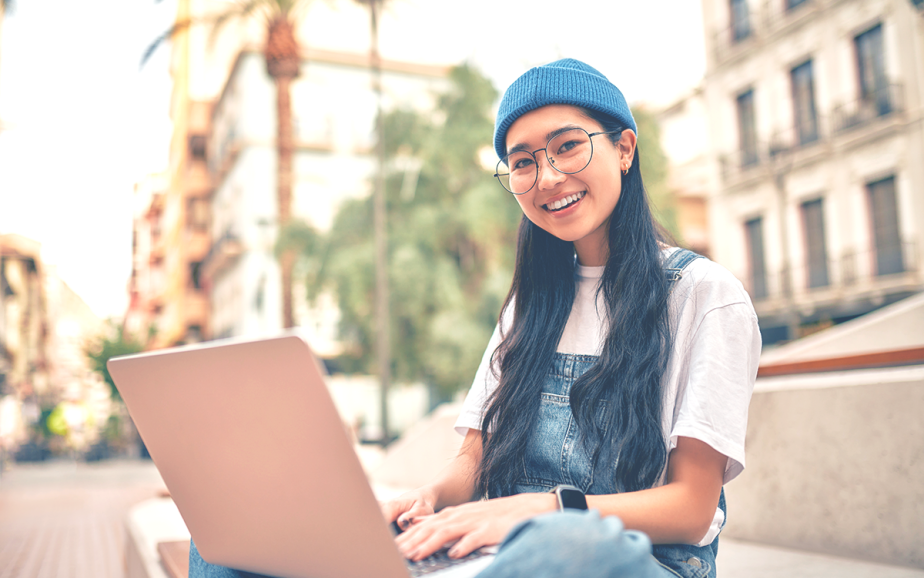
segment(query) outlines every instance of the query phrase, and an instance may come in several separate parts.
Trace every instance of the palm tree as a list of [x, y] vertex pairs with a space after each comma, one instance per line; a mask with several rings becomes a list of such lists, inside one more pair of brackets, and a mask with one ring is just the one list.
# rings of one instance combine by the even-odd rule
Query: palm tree
[[[234, 0], [226, 10], [207, 16], [180, 20], [151, 44], [142, 58], [142, 66], [160, 44], [193, 25], [202, 24], [210, 27], [213, 38], [225, 24], [236, 19], [260, 18], [266, 26], [267, 35], [264, 50], [267, 72], [275, 83], [277, 96], [277, 219], [279, 231], [291, 221], [293, 157], [293, 143], [291, 93], [291, 82], [299, 75], [300, 63], [300, 49], [295, 33], [298, 12], [309, 0]], [[284, 328], [295, 326], [292, 295], [292, 277], [296, 253], [292, 250], [285, 250], [280, 257]], [[5, 3], [13, 0], [0, 0]]]
[[[11, 13], [13, 9], [14, 5], [14, 0], [0, 0], [0, 32], [2, 32], [2, 26], [4, 17], [7, 13]], [[2, 119], [0, 119], [0, 132], [4, 131], [3, 130], [3, 126]], [[1, 34], [0, 38], [2, 38]]]

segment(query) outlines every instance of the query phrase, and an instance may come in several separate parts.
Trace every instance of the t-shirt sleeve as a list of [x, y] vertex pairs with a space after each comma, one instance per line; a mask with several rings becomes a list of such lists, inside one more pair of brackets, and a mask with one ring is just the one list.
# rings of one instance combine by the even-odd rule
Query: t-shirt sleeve
[[487, 399], [497, 386], [498, 381], [491, 368], [491, 357], [501, 341], [499, 326], [496, 326], [476, 373], [471, 387], [463, 403], [461, 411], [454, 427], [459, 434], [465, 436], [469, 429], [481, 430], [483, 414], [486, 406]]
[[729, 279], [720, 281], [731, 286], [706, 288], [706, 294], [694, 297], [695, 323], [686, 349], [687, 377], [679, 402], [679, 408], [670, 434], [669, 449], [676, 448], [678, 436], [699, 439], [727, 457], [723, 483], [728, 483], [743, 471], [745, 464], [745, 441], [749, 404], [755, 382], [761, 347], [761, 339], [756, 315], [750, 302], [739, 283], [728, 274]]

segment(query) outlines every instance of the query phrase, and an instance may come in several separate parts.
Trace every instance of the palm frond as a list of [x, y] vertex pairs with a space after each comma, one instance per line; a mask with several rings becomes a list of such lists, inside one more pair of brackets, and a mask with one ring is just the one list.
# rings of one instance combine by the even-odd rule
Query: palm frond
[[[265, 8], [268, 21], [275, 15], [282, 15], [288, 18], [292, 18], [299, 8], [306, 6], [311, 0], [235, 0], [234, 5], [225, 11], [207, 16], [190, 18], [177, 22], [152, 42], [145, 51], [140, 62], [140, 67], [143, 67], [160, 45], [194, 25], [205, 25], [210, 26], [209, 43], [212, 44], [223, 27], [235, 19], [245, 19], [251, 17], [259, 8]], [[14, 0], [0, 0], [4, 6], [11, 6]]]
[[188, 29], [193, 23], [193, 19], [185, 19], [187, 20], [178, 21], [166, 31], [157, 37], [146, 49], [142, 56], [139, 68], [143, 68], [146, 63], [161, 44], [171, 39], [177, 34]]

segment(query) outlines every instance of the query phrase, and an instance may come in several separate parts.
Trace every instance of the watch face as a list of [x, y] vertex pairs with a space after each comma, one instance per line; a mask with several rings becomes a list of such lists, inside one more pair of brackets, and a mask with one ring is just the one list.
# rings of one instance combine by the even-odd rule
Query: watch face
[[563, 488], [559, 490], [560, 502], [562, 508], [578, 509], [583, 510], [587, 510], [587, 505], [585, 497], [583, 493], [577, 490], [567, 489]]

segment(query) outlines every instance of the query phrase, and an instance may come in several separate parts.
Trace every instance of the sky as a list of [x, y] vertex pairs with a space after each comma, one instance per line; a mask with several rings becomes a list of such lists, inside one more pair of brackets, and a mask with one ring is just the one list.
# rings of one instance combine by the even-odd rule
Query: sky
[[[173, 0], [97, 0], [80, 3], [72, 0], [18, 1], [0, 25], [0, 234], [17, 233], [41, 242], [43, 259], [102, 318], [123, 316], [128, 303], [127, 285], [131, 270], [132, 187], [147, 174], [166, 169], [171, 126], [169, 116], [169, 45], [159, 50], [143, 68], [138, 65], [147, 45], [170, 26], [176, 8]], [[565, 3], [548, 0], [472, 0], [462, 3], [445, 0], [390, 0], [380, 27], [381, 52], [385, 58], [450, 65], [467, 61], [480, 68], [500, 91], [528, 68], [563, 57], [575, 57], [593, 65], [618, 85], [631, 103], [665, 107], [698, 84], [706, 68], [700, 3], [693, 0], [571, 0]], [[312, 46], [358, 52], [368, 50], [368, 34], [356, 33], [358, 8], [349, 0], [315, 0], [303, 23]]]

